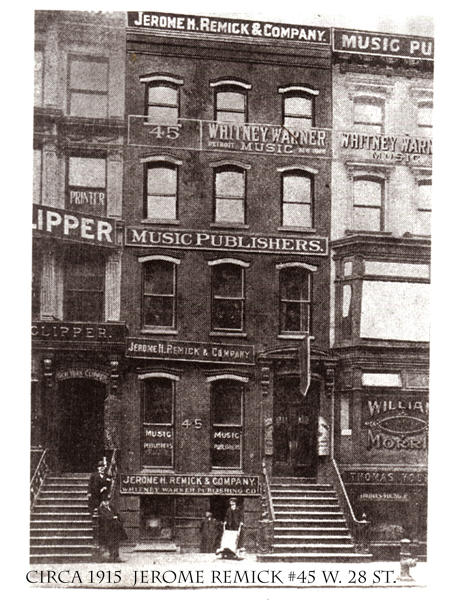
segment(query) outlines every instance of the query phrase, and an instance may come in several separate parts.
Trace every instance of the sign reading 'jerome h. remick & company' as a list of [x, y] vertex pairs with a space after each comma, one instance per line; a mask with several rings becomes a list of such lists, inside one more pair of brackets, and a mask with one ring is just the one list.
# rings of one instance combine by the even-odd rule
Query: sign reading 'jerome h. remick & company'
[[121, 474], [120, 479], [120, 493], [125, 494], [158, 494], [203, 495], [260, 495], [260, 482], [258, 476], [236, 475], [215, 475], [205, 474], [183, 475], [159, 473]]

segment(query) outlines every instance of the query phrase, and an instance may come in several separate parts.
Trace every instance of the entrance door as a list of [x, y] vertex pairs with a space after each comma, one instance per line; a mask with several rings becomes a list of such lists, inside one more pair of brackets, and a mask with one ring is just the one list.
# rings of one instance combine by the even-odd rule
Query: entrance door
[[90, 472], [95, 471], [98, 461], [102, 459], [104, 452], [104, 401], [106, 394], [106, 384], [87, 379], [70, 379], [60, 382], [60, 396], [59, 409], [61, 410], [58, 448], [61, 470], [71, 472]]
[[317, 460], [317, 434], [319, 407], [319, 386], [318, 382], [312, 382], [306, 398], [299, 392], [299, 379], [295, 377], [283, 377], [276, 379], [273, 413], [273, 475], [280, 476], [311, 477], [316, 476]]

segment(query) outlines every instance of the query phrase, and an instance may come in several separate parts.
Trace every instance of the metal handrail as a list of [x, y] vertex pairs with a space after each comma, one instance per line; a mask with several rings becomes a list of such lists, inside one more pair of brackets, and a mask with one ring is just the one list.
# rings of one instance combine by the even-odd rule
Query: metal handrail
[[347, 492], [336, 461], [334, 457], [331, 457], [331, 461], [341, 489], [344, 500], [348, 508], [349, 513], [348, 517], [354, 528], [355, 540], [363, 550], [367, 550], [368, 541], [365, 537], [365, 533], [368, 529], [371, 522], [363, 518], [359, 521], [356, 517]]
[[40, 459], [35, 470], [34, 474], [31, 479], [30, 485], [31, 497], [31, 509], [33, 508], [38, 495], [46, 475], [49, 469], [46, 460], [46, 455], [48, 450], [46, 447], [42, 452]]
[[263, 458], [262, 465], [262, 469], [264, 477], [265, 483], [265, 492], [266, 500], [268, 508], [268, 516], [271, 522], [274, 522], [275, 518], [274, 508], [270, 490], [270, 485], [269, 478], [266, 467], [266, 462]]
[[116, 447], [114, 450], [113, 448], [110, 464], [108, 470], [108, 474], [111, 478], [111, 487], [108, 496], [110, 502], [113, 498], [117, 476], [117, 453], [118, 451]]

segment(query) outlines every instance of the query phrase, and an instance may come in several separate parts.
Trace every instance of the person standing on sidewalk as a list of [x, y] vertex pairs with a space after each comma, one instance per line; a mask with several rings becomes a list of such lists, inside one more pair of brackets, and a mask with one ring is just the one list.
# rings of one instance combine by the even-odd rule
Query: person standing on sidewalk
[[109, 555], [109, 560], [112, 562], [121, 562], [119, 554], [119, 543], [127, 539], [127, 535], [125, 531], [120, 517], [116, 510], [109, 505], [109, 500], [103, 500], [100, 505], [99, 509], [100, 517], [100, 545], [108, 549]]

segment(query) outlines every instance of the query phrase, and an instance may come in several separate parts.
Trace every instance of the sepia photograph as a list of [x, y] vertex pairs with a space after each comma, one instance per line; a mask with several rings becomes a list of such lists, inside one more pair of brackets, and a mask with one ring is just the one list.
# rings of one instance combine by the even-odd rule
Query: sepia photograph
[[31, 268], [29, 564], [24, 574], [28, 588], [191, 590], [266, 590], [272, 600], [289, 590], [299, 593], [318, 588], [425, 588], [428, 583], [428, 461], [429, 449], [431, 252], [435, 35], [433, 16], [374, 16], [320, 14], [309, 7], [285, 13], [283, 7], [243, 11], [182, 3], [182, 9], [153, 3], [153, 11], [35, 9], [33, 19], [33, 118], [25, 142], [33, 138]]

